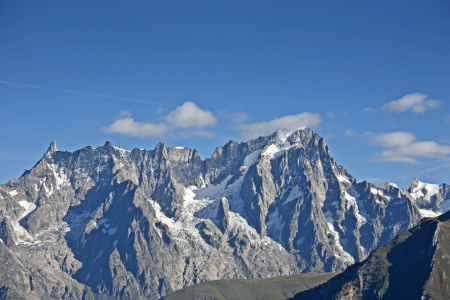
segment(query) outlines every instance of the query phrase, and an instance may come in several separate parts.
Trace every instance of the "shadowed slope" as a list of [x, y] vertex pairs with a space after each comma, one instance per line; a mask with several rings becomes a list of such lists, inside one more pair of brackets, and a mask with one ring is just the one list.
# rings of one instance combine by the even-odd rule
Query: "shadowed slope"
[[293, 299], [421, 299], [443, 299], [450, 294], [450, 284], [445, 274], [450, 271], [449, 251], [450, 247], [450, 213], [448, 212], [440, 217], [433, 219], [424, 219], [415, 227], [402, 233], [391, 242], [380, 247], [376, 250], [363, 262], [350, 267], [344, 272], [325, 283], [313, 289], [298, 293]]

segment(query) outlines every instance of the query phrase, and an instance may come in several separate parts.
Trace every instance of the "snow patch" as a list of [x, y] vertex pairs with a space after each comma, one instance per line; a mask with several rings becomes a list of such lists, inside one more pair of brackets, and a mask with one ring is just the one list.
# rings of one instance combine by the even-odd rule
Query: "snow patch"
[[123, 152], [127, 153], [128, 152], [132, 152], [130, 150], [126, 150], [122, 148], [113, 146], [115, 149], [120, 151]]
[[18, 221], [19, 221], [25, 217], [30, 213], [36, 209], [36, 205], [33, 203], [27, 202], [29, 201], [22, 200], [17, 203], [22, 206], [25, 210], [18, 219]]
[[440, 185], [423, 183], [424, 182], [419, 182], [416, 188], [414, 188], [411, 194], [412, 197], [416, 200], [425, 195], [425, 190], [427, 191], [426, 196], [424, 199], [429, 202], [431, 201], [431, 197], [438, 193], [441, 187]]
[[248, 155], [247, 155], [245, 159], [244, 158], [243, 166], [247, 168], [253, 164], [257, 159], [259, 155], [261, 152], [261, 150], [256, 150], [254, 151]]
[[433, 218], [438, 216], [442, 214], [440, 213], [438, 213], [431, 210], [423, 209], [419, 209], [420, 213], [421, 213], [422, 217], [426, 218], [430, 217], [428, 218]]
[[303, 191], [300, 190], [298, 186], [294, 186], [294, 188], [292, 188], [289, 194], [289, 195], [283, 203], [283, 205], [284, 205], [292, 201], [297, 199], [303, 195]]
[[[68, 171], [63, 167], [59, 168], [59, 172], [57, 172], [58, 170], [58, 166], [54, 164], [48, 165], [47, 163], [47, 165], [51, 170], [52, 171], [56, 181], [56, 189], [59, 190], [63, 187], [67, 185], [70, 185], [70, 181], [68, 178], [70, 171]], [[53, 192], [53, 184], [52, 187], [52, 191], [50, 192]]]
[[362, 208], [362, 204], [360, 200], [360, 196], [358, 192], [352, 187], [346, 191], [345, 192], [345, 198], [347, 201], [346, 205], [346, 209], [349, 210], [351, 206], [353, 206], [355, 211], [355, 215], [357, 219], [358, 222], [362, 223], [366, 223], [368, 218], [369, 220], [370, 218], [367, 214]]
[[8, 192], [11, 196], [19, 195], [17, 194], [19, 193], [15, 190]]
[[340, 175], [336, 178], [341, 182], [346, 182], [350, 183], [349, 179], [346, 177], [342, 175]]
[[353, 257], [347, 252], [344, 250], [340, 242], [340, 240], [339, 233], [335, 230], [332, 222], [334, 222], [332, 218], [332, 213], [328, 210], [325, 214], [327, 220], [328, 228], [333, 237], [336, 246], [338, 250], [338, 254], [335, 254], [336, 258], [337, 258], [342, 261], [352, 263], [352, 264], [355, 262]]
[[193, 249], [205, 255], [219, 255], [218, 250], [207, 243], [201, 236], [197, 225], [202, 222], [208, 219], [214, 220], [222, 197], [228, 198], [230, 208], [229, 217], [231, 234], [237, 234], [238, 231], [245, 233], [249, 238], [252, 245], [261, 249], [286, 251], [281, 245], [273, 239], [267, 236], [261, 238], [257, 231], [249, 225], [247, 221], [243, 216], [246, 216], [243, 200], [240, 197], [240, 191], [242, 183], [249, 166], [253, 164], [257, 159], [261, 152], [259, 149], [249, 154], [244, 160], [244, 169], [240, 177], [231, 184], [227, 185], [233, 174], [228, 175], [223, 181], [215, 185], [209, 184], [199, 189], [193, 186], [186, 187], [183, 208], [176, 220], [169, 218], [162, 212], [159, 204], [155, 201], [151, 199], [147, 199], [154, 209], [157, 220], [162, 223], [167, 225], [172, 236], [181, 251], [181, 255], [185, 257], [191, 256]]
[[270, 156], [271, 160], [276, 158], [282, 155], [290, 149], [294, 147], [298, 144], [299, 140], [299, 138], [289, 141], [289, 139], [288, 139], [292, 134], [293, 133], [297, 131], [298, 130], [294, 130], [289, 132], [281, 131], [282, 130], [278, 131], [278, 135], [277, 140], [266, 149], [261, 155], [265, 155]]

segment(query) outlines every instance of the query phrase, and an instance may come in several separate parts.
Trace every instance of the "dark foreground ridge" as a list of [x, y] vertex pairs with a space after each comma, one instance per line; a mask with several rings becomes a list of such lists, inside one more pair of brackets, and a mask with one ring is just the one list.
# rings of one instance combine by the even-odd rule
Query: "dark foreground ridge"
[[353, 265], [343, 272], [329, 280], [325, 283], [314, 288], [297, 294], [293, 299], [307, 300], [312, 299], [431, 299], [440, 300], [448, 299], [450, 294], [450, 281], [447, 276], [450, 272], [450, 211], [435, 219], [424, 219], [415, 227], [402, 233], [391, 242], [381, 246], [368, 257], [364, 262]]
[[173, 293], [163, 298], [163, 300], [182, 300], [213, 299], [218, 300], [241, 299], [251, 300], [264, 299], [287, 299], [293, 296], [297, 293], [314, 287], [328, 280], [338, 273], [310, 273], [308, 274], [300, 274], [263, 279], [252, 280], [236, 279], [203, 282], [183, 289]]

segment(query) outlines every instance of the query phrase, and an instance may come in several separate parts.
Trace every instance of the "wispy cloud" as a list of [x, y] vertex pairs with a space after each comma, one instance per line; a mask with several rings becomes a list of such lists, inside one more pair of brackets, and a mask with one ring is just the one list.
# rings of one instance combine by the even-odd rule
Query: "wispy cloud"
[[[131, 112], [127, 111], [121, 111], [116, 117], [114, 122], [108, 126], [101, 127], [102, 131], [109, 133], [115, 133], [130, 136], [134, 136], [143, 138], [148, 137], [162, 137], [170, 132], [179, 137], [187, 138], [191, 136], [214, 137], [214, 134], [203, 130], [206, 127], [214, 126], [218, 120], [210, 111], [201, 109], [193, 102], [185, 102], [185, 103], [177, 107], [166, 116], [160, 118], [158, 122], [138, 122], [131, 118]], [[173, 131], [180, 128], [183, 129], [194, 129], [187, 132], [184, 131], [181, 135], [173, 132]]]
[[249, 124], [243, 124], [238, 127], [242, 130], [241, 134], [243, 138], [255, 138], [261, 136], [267, 135], [272, 133], [279, 129], [289, 131], [301, 128], [309, 127], [313, 127], [319, 125], [322, 121], [320, 114], [316, 114], [307, 112], [303, 112], [295, 115], [290, 115], [274, 119], [268, 122], [264, 122]]
[[249, 119], [249, 115], [247, 113], [241, 112], [233, 113], [226, 110], [221, 109], [214, 112], [216, 116], [220, 119], [224, 120], [232, 124], [233, 128], [238, 129], [239, 126]]
[[437, 171], [445, 169], [450, 168], [450, 164], [446, 164], [444, 165], [439, 166], [432, 168], [431, 168], [421, 171], [420, 170], [417, 174], [421, 175], [424, 174]]
[[331, 119], [333, 119], [337, 116], [336, 115], [334, 112], [330, 111], [329, 110], [326, 114], [327, 117]]
[[132, 116], [132, 113], [130, 111], [126, 110], [122, 110], [118, 112], [114, 118], [115, 120], [123, 118], [130, 117]]
[[436, 100], [428, 99], [427, 100], [428, 96], [421, 93], [410, 94], [406, 95], [400, 99], [393, 101], [383, 105], [382, 108], [383, 110], [393, 112], [401, 112], [410, 111], [415, 114], [423, 114], [427, 111], [434, 110], [440, 106], [441, 102]]
[[399, 131], [397, 132], [381, 133], [369, 139], [369, 142], [373, 145], [380, 146], [387, 149], [375, 154], [371, 160], [378, 161], [394, 162], [415, 164], [419, 163], [418, 159], [419, 157], [432, 158], [442, 160], [450, 160], [450, 146], [441, 145], [433, 141], [416, 141], [416, 137], [413, 133]]
[[116, 133], [129, 136], [142, 137], [140, 138], [151, 137], [159, 137], [163, 136], [167, 133], [170, 128], [168, 124], [164, 123], [158, 123], [136, 122], [133, 118], [125, 117], [127, 118], [118, 119], [108, 126], [102, 127], [102, 131], [109, 133]]
[[26, 84], [21, 84], [13, 83], [5, 81], [0, 81], [0, 84], [3, 84], [18, 88], [31, 88], [49, 90], [57, 91], [62, 92], [66, 92], [80, 94], [100, 97], [113, 99], [130, 101], [137, 102], [152, 104], [164, 105], [169, 106], [175, 106], [170, 104], [150, 101], [132, 98], [114, 96], [102, 94], [71, 90], [67, 89], [53, 88], [41, 86]]
[[344, 132], [344, 136], [349, 137], [366, 137], [374, 134], [374, 133], [367, 131], [362, 133], [356, 130], [352, 130], [351, 127]]
[[363, 109], [362, 112], [367, 113], [372, 113], [377, 112], [377, 109], [369, 107], [367, 107]]

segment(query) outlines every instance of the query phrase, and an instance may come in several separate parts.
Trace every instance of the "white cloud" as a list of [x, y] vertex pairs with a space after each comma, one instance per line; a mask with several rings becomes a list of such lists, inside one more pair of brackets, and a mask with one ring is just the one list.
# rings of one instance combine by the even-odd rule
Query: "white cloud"
[[[201, 109], [194, 102], [185, 102], [184, 104], [176, 108], [166, 116], [162, 117], [160, 122], [138, 122], [131, 118], [131, 112], [127, 111], [120, 111], [112, 124], [101, 128], [103, 132], [116, 133], [129, 136], [143, 137], [160, 137], [170, 132], [171, 134], [178, 128], [184, 128], [185, 130], [180, 134], [175, 134], [175, 136], [189, 137], [191, 136], [214, 137], [213, 133], [208, 132], [201, 130], [205, 127], [212, 126], [217, 122], [216, 118], [210, 111]], [[185, 131], [188, 129], [192, 129], [196, 129], [191, 131]]]
[[411, 133], [398, 131], [399, 132], [395, 132], [385, 133], [379, 134], [370, 139], [370, 142], [374, 145], [380, 145], [384, 147], [392, 147], [409, 145], [415, 142], [416, 138], [414, 134]]
[[143, 122], [136, 122], [133, 118], [125, 117], [127, 118], [118, 119], [114, 121], [110, 126], [101, 127], [104, 132], [112, 133], [116, 133], [124, 135], [142, 137], [160, 137], [167, 133], [169, 129], [169, 125], [164, 123], [160, 123], [156, 124]]
[[378, 110], [373, 108], [367, 107], [363, 109], [362, 112], [367, 113], [373, 113], [377, 111]]
[[166, 116], [162, 118], [168, 122], [172, 127], [176, 128], [180, 127], [185, 128], [189, 128], [193, 127], [198, 128], [202, 128], [215, 125], [217, 121], [217, 119], [210, 111], [201, 109], [193, 102], [188, 101], [181, 105], [176, 108], [172, 111]]
[[410, 94], [406, 95], [400, 99], [390, 102], [382, 106], [382, 109], [386, 111], [397, 112], [401, 112], [410, 111], [415, 114], [423, 114], [427, 111], [436, 109], [440, 106], [441, 102], [436, 100], [431, 99], [427, 99], [428, 96], [421, 93]]
[[328, 139], [333, 139], [337, 138], [337, 135], [334, 133], [328, 133], [324, 136]]
[[368, 131], [361, 133], [355, 130], [353, 130], [350, 128], [344, 132], [344, 136], [351, 137], [366, 137], [372, 135], [373, 135], [373, 133]]
[[312, 127], [320, 124], [322, 120], [319, 114], [315, 114], [307, 112], [304, 112], [299, 114], [286, 116], [274, 119], [268, 122], [255, 123], [251, 124], [245, 124], [238, 126], [242, 131], [241, 135], [245, 138], [255, 138], [261, 136], [268, 135], [274, 132], [279, 129], [289, 131], [302, 128], [308, 127]]
[[433, 141], [425, 141], [417, 142], [414, 134], [406, 132], [391, 132], [389, 133], [384, 133], [376, 135], [369, 140], [371, 144], [381, 146], [388, 149], [386, 149], [374, 155], [373, 160], [378, 161], [385, 161], [405, 163], [411, 163], [415, 164], [419, 162], [418, 157], [433, 158], [443, 160], [450, 160], [450, 146], [441, 145]]

